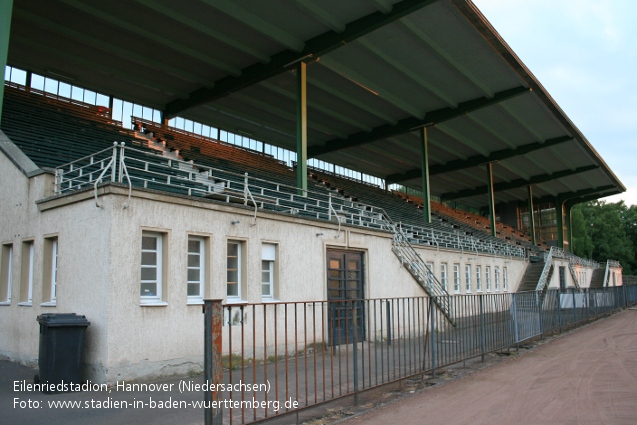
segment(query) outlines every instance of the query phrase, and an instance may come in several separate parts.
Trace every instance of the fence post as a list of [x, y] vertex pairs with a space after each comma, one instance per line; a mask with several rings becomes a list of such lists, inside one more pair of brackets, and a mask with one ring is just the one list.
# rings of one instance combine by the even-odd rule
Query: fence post
[[391, 309], [390, 300], [386, 300], [386, 314], [387, 334], [387, 345], [391, 345], [392, 341], [392, 337], [391, 316]]
[[576, 289], [574, 288], [572, 289], [573, 295], [573, 324], [574, 326], [577, 322], [576, 305], [576, 295], [575, 293]]
[[539, 323], [540, 337], [543, 338], [543, 315], [542, 313], [543, 309], [543, 305], [541, 293], [540, 291], [535, 291], [536, 301], [536, 303], [538, 307]]
[[483, 363], [485, 359], [485, 341], [486, 337], [485, 322], [484, 310], [483, 301], [483, 294], [480, 294], [479, 297], [480, 318], [481, 326], [481, 359]]
[[358, 331], [357, 314], [356, 301], [350, 301], [352, 308], [352, 321], [354, 337], [353, 350], [353, 369], [354, 400], [354, 404], [358, 406]]
[[220, 393], [215, 390], [222, 381], [222, 368], [221, 364], [222, 350], [222, 322], [223, 316], [222, 303], [222, 299], [210, 300], [208, 299], [204, 301], [203, 309], [204, 317], [204, 374], [205, 384], [210, 385], [213, 389], [204, 392], [204, 415], [205, 425], [222, 425], [223, 421], [222, 412], [221, 408], [212, 408], [220, 400]]
[[434, 379], [436, 376], [436, 361], [435, 328], [435, 305], [433, 295], [430, 298], [430, 307], [429, 305], [430, 313], [430, 335], [431, 355], [432, 375]]
[[519, 350], [519, 337], [518, 320], [517, 313], [516, 298], [516, 293], [512, 293], [512, 305], [513, 313], [514, 331], [516, 350]]
[[561, 304], [561, 291], [559, 288], [557, 291], [557, 305], [558, 317], [559, 331], [561, 334], [562, 330], [562, 323]]

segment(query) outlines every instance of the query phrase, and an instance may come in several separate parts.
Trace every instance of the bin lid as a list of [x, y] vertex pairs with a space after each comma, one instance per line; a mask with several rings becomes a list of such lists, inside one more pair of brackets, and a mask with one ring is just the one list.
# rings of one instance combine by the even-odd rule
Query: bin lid
[[49, 327], [58, 327], [81, 326], [87, 327], [91, 324], [84, 315], [78, 315], [75, 313], [45, 313], [38, 316], [36, 320], [42, 325]]

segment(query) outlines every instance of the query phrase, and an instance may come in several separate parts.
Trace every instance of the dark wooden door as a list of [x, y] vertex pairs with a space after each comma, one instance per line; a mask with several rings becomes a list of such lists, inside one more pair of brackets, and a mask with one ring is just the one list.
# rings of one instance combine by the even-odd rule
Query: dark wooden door
[[365, 316], [364, 305], [364, 272], [363, 253], [354, 251], [327, 250], [327, 285], [329, 305], [328, 320], [330, 332], [330, 345], [346, 344], [364, 340], [365, 326], [364, 320]]

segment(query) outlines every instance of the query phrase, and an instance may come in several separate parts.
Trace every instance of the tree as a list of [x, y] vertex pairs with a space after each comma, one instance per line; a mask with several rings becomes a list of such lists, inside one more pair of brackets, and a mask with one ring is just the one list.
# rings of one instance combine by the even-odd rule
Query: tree
[[594, 245], [588, 230], [586, 220], [582, 211], [582, 204], [576, 204], [571, 211], [571, 230], [573, 247], [572, 248], [572, 252], [579, 257], [588, 258], [592, 258]]
[[[603, 201], [592, 201], [583, 204], [577, 209], [581, 211], [584, 220], [586, 229], [592, 243], [591, 257], [601, 263], [609, 259], [618, 260], [623, 265], [623, 274], [631, 274], [637, 270], [635, 259], [635, 248], [637, 241], [637, 230], [635, 222], [637, 211], [633, 205], [629, 208], [621, 201], [614, 203], [607, 203]], [[581, 252], [591, 248], [587, 244], [585, 236], [578, 230], [579, 245], [576, 249]]]

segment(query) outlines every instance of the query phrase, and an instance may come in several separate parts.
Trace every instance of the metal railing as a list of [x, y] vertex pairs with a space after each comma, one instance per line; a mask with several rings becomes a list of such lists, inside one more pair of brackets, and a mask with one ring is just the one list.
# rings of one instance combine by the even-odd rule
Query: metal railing
[[[221, 301], [206, 301], [206, 306], [217, 304], [217, 316], [207, 315], [205, 358], [218, 361], [207, 372], [205, 379], [209, 382], [226, 384], [227, 390], [212, 395], [218, 399], [232, 399], [239, 407], [223, 411], [224, 423], [233, 424], [249, 423], [278, 417], [352, 395], [356, 404], [359, 392], [428, 372], [436, 374], [437, 369], [472, 358], [518, 346], [528, 339], [561, 331], [637, 303], [637, 285], [611, 288], [536, 291], [517, 293], [401, 298], [361, 299], [326, 301], [265, 303], [221, 306]], [[455, 313], [455, 326], [449, 323], [441, 310], [435, 307], [436, 298], [445, 298]], [[267, 385], [267, 390], [255, 389], [252, 384]], [[245, 385], [228, 387], [229, 383]]]
[[[535, 290], [541, 291], [545, 288], [551, 268], [553, 267], [553, 262], [555, 258], [560, 258], [568, 261], [568, 267], [574, 283], [577, 288], [580, 287], [578, 278], [574, 268], [575, 265], [579, 265], [595, 269], [599, 268], [599, 263], [592, 260], [581, 258], [558, 247], [551, 247], [550, 251], [544, 255], [545, 265]], [[606, 276], [605, 274], [604, 282], [606, 282]]]
[[[222, 169], [182, 160], [135, 147], [126, 146], [122, 143], [56, 168], [55, 194], [60, 194], [97, 185], [104, 180], [123, 183], [128, 181], [129, 187], [138, 186], [192, 196], [199, 196], [255, 207], [255, 220], [257, 209], [277, 211], [322, 220], [336, 219], [338, 223], [377, 229], [386, 228], [383, 219], [390, 216], [381, 208], [354, 201], [330, 190], [320, 191], [305, 190], [299, 195], [296, 187]], [[524, 258], [527, 254], [524, 248], [497, 241], [484, 241], [472, 236], [431, 228], [400, 224], [400, 230], [406, 232], [415, 243], [468, 251], [486, 252], [498, 255]]]

